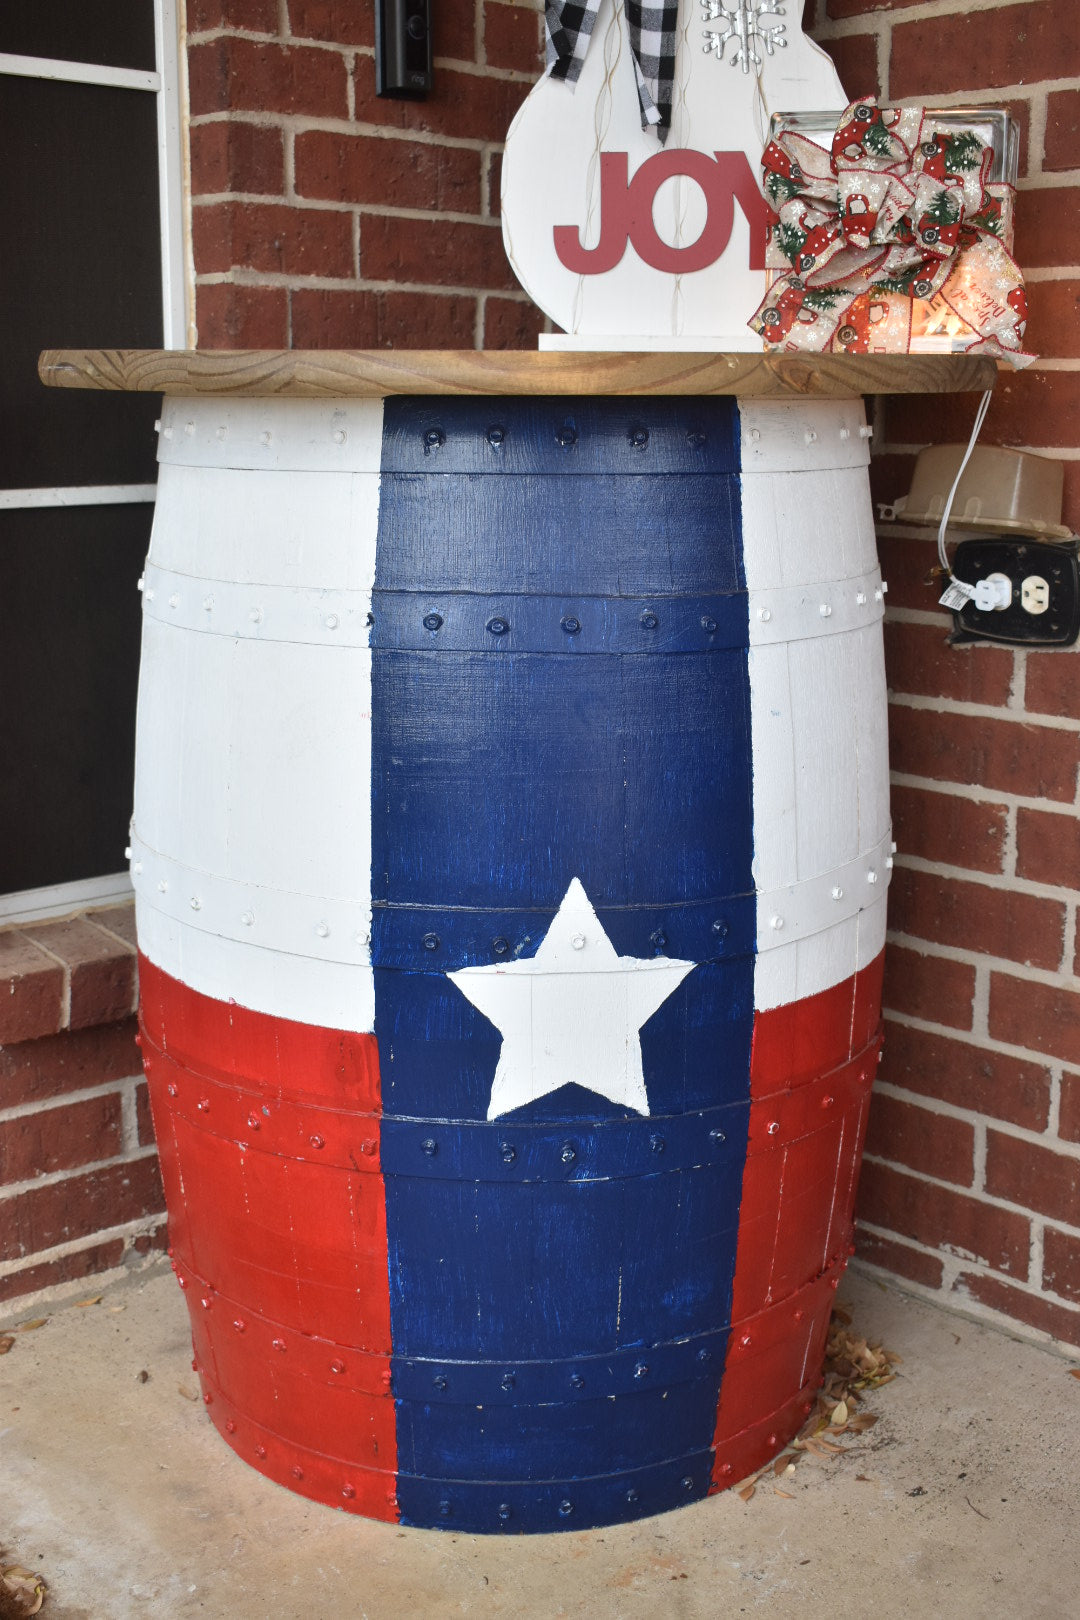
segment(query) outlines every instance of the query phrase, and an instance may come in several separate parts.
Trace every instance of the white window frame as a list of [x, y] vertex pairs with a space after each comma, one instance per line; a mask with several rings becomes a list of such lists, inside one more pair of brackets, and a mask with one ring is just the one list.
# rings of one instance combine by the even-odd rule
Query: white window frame
[[[32, 77], [147, 92], [156, 97], [161, 258], [163, 347], [181, 349], [187, 347], [192, 318], [190, 239], [186, 224], [183, 132], [187, 110], [186, 31], [183, 0], [153, 0], [155, 31], [155, 70], [139, 70], [0, 52], [0, 76]], [[121, 903], [133, 897], [130, 875], [124, 872], [0, 896], [0, 926], [64, 915], [83, 908]], [[50, 507], [153, 503], [156, 492], [153, 484], [121, 484], [0, 489], [0, 511]]]

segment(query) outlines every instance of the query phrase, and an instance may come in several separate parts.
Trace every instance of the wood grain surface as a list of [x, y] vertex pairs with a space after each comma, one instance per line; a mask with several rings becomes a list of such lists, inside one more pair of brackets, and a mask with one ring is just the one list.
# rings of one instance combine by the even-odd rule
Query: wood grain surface
[[408, 395], [737, 395], [749, 398], [841, 398], [869, 394], [980, 392], [994, 386], [998, 367], [991, 358], [950, 355], [799, 355], [647, 352], [563, 352], [395, 350], [232, 351], [84, 350], [44, 350], [39, 359], [39, 375], [46, 386], [184, 395], [321, 398]]

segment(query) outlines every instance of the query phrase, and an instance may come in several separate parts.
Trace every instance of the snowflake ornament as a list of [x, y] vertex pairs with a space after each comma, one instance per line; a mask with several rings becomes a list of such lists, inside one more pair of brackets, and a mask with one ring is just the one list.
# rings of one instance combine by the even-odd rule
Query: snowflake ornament
[[721, 0], [701, 0], [704, 22], [721, 22], [722, 29], [704, 29], [705, 54], [715, 53], [719, 61], [725, 58], [725, 47], [730, 43], [734, 46], [728, 60], [731, 66], [741, 66], [744, 74], [762, 67], [762, 60], [756, 48], [760, 45], [770, 57], [779, 48], [786, 48], [786, 23], [768, 23], [764, 19], [771, 16], [785, 16], [785, 0], [734, 0], [730, 6]]

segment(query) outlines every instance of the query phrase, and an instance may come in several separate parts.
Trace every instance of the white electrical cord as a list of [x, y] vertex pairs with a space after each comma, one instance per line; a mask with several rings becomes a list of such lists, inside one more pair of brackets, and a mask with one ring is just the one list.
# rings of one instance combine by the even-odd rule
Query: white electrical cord
[[947, 576], [951, 573], [947, 557], [945, 542], [945, 536], [957, 489], [975, 446], [989, 407], [993, 391], [988, 391], [983, 394], [976, 415], [970, 438], [954, 481], [948, 495], [938, 531], [937, 540], [938, 555], [941, 566]]

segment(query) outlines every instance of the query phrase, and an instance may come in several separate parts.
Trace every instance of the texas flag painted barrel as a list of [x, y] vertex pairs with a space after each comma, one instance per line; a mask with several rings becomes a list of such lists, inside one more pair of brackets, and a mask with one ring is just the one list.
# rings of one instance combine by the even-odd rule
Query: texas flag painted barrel
[[279, 1483], [319, 1501], [377, 1518], [466, 1531], [557, 1531], [632, 1519], [702, 1498], [759, 1466], [799, 1429], [818, 1386], [830, 1308], [851, 1241], [854, 1188], [877, 1049], [889, 840], [881, 611], [861, 404], [697, 398], [450, 397], [320, 400], [201, 398], [165, 402], [157, 512], [146, 571], [132, 860], [142, 961], [142, 1039], [168, 1202], [173, 1263], [191, 1312], [196, 1361], [209, 1416], [240, 1457]]

